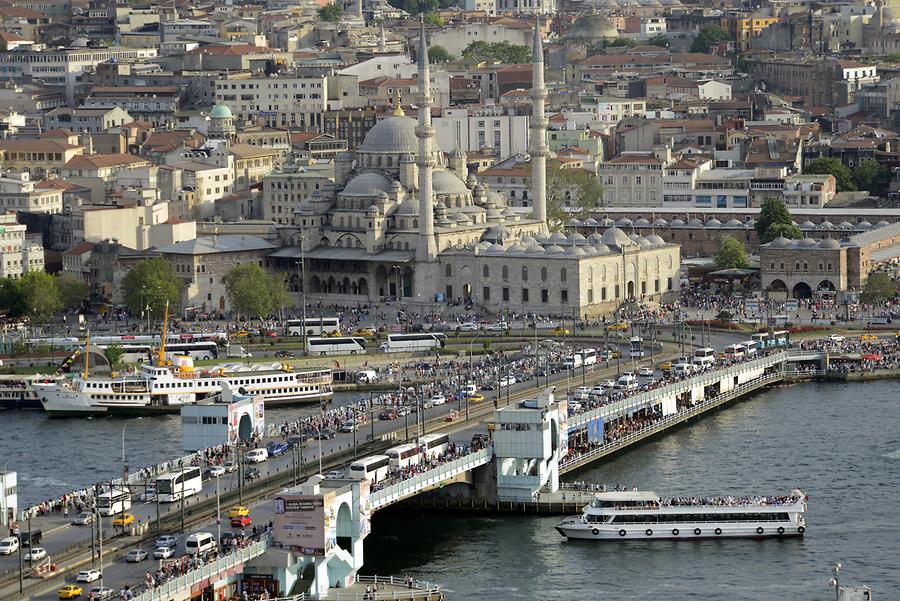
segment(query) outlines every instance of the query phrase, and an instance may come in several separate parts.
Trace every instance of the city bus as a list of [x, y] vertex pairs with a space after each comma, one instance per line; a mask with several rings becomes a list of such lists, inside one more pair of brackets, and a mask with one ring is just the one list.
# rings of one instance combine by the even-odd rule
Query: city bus
[[751, 357], [755, 355], [757, 350], [757, 345], [756, 341], [752, 340], [742, 342], [741, 344], [743, 348], [743, 353], [745, 357]]
[[419, 442], [419, 447], [424, 459], [428, 460], [439, 457], [447, 451], [450, 441], [449, 435], [444, 433], [435, 433], [420, 437]]
[[111, 346], [118, 346], [122, 351], [121, 361], [124, 363], [142, 363], [151, 361], [153, 350], [150, 344], [122, 344], [120, 345], [101, 345], [100, 348], [108, 348]]
[[585, 348], [578, 352], [582, 359], [582, 365], [584, 366], [593, 365], [597, 363], [598, 359], [598, 355], [596, 349], [592, 348]]
[[202, 490], [202, 470], [198, 467], [189, 467], [178, 471], [165, 474], [158, 476], [155, 481], [156, 483], [157, 497], [160, 502], [175, 502], [183, 497], [187, 497], [198, 493]]
[[789, 338], [789, 332], [786, 330], [781, 330], [779, 331], [773, 331], [770, 337], [768, 346], [775, 348], [784, 348], [788, 347], [790, 343]]
[[130, 509], [132, 504], [132, 497], [130, 491], [124, 488], [114, 488], [104, 491], [98, 494], [97, 499], [97, 507], [99, 515], [108, 516], [114, 516]]
[[216, 360], [219, 356], [219, 348], [217, 343], [213, 341], [197, 341], [193, 342], [181, 342], [167, 343], [165, 349], [166, 360], [173, 361], [175, 355], [186, 355], [190, 356], [195, 360]]
[[444, 347], [446, 343], [446, 335], [441, 333], [419, 333], [417, 334], [392, 334], [388, 335], [387, 341], [382, 343], [379, 348], [384, 352], [413, 352], [430, 350]]
[[637, 358], [642, 358], [646, 355], [643, 349], [643, 343], [642, 338], [638, 337], [631, 337], [630, 340], [630, 358], [634, 359]]
[[366, 352], [366, 339], [362, 337], [308, 337], [306, 341], [307, 351], [311, 354], [316, 354], [324, 356], [331, 355], [361, 354]]
[[404, 444], [387, 450], [386, 454], [390, 459], [390, 465], [391, 469], [399, 469], [420, 463], [422, 459], [421, 449], [416, 444]]
[[373, 455], [351, 463], [349, 469], [349, 476], [354, 479], [361, 480], [366, 479], [376, 483], [385, 479], [388, 477], [390, 465], [390, 458], [386, 455]]
[[696, 365], [714, 365], [716, 358], [716, 353], [715, 349], [708, 347], [696, 349], [693, 354], [693, 363]]
[[739, 359], [743, 357], [745, 352], [745, 348], [744, 344], [738, 343], [740, 344], [732, 344], [725, 347], [724, 351], [726, 359]]
[[751, 338], [754, 343], [755, 343], [758, 350], [763, 350], [769, 346], [769, 336], [768, 332], [761, 332], [752, 335]]
[[[337, 317], [309, 317], [305, 319], [306, 334], [310, 336], [320, 336], [340, 331], [340, 319]], [[290, 319], [285, 322], [285, 335], [296, 336], [301, 336], [303, 332], [304, 320], [300, 319]]]

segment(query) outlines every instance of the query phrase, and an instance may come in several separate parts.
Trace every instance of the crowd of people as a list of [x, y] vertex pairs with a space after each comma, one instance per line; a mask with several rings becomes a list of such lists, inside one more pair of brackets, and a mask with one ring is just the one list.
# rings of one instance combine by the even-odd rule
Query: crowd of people
[[659, 506], [726, 506], [730, 507], [751, 506], [774, 506], [793, 505], [801, 501], [803, 496], [796, 494], [781, 496], [743, 496], [689, 497], [676, 497], [659, 500]]

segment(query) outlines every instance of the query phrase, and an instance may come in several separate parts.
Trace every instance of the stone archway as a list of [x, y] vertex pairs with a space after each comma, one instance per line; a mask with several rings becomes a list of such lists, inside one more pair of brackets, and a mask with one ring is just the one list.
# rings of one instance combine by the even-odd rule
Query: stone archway
[[779, 279], [774, 279], [769, 285], [769, 290], [776, 291], [782, 291], [787, 292], [787, 285], [783, 280]]
[[795, 284], [792, 290], [792, 297], [795, 299], [807, 299], [812, 297], [812, 290], [810, 286], [805, 282], [802, 281]]
[[828, 279], [823, 279], [818, 285], [817, 290], [822, 290], [835, 291], [836, 289], [835, 285]]
[[375, 270], [375, 286], [378, 297], [382, 298], [389, 296], [388, 287], [388, 273], [386, 267], [383, 265], [378, 265]]
[[635, 285], [634, 281], [628, 281], [626, 287], [626, 299], [635, 299]]
[[358, 293], [359, 295], [368, 297], [369, 293], [368, 284], [367, 279], [363, 277], [359, 279], [358, 284]]

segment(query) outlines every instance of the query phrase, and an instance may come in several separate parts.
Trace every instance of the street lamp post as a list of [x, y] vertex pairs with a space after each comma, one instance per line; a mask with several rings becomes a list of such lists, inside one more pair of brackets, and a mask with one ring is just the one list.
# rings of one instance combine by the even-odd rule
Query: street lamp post
[[[123, 467], [122, 486], [121, 491], [124, 492], [128, 490], [127, 485], [127, 476], [128, 470], [126, 460], [125, 435], [127, 423], [123, 425], [122, 432], [122, 463]], [[125, 533], [125, 505], [124, 501], [120, 504], [121, 506], [122, 532]], [[113, 502], [116, 497], [111, 485], [110, 493], [111, 497], [109, 501]]]
[[220, 477], [217, 472], [216, 479], [216, 515], [217, 537], [217, 541], [221, 541], [221, 518], [220, 495]]

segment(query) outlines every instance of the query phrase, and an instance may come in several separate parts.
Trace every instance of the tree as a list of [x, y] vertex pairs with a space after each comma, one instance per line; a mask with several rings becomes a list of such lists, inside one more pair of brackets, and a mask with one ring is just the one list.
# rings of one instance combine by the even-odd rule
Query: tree
[[64, 307], [68, 309], [74, 309], [79, 308], [88, 297], [88, 290], [86, 284], [79, 278], [71, 273], [61, 272], [55, 277], [55, 285], [59, 293]]
[[861, 302], [872, 305], [893, 299], [896, 295], [896, 285], [887, 273], [871, 273], [868, 278], [860, 297]]
[[239, 265], [231, 269], [222, 279], [232, 308], [240, 316], [255, 316], [261, 319], [271, 314], [273, 304], [270, 292], [271, 288], [268, 276], [262, 268], [253, 263]]
[[815, 160], [804, 168], [804, 173], [809, 174], [830, 174], [835, 177], [837, 191], [855, 191], [857, 188], [850, 171], [839, 159], [824, 157]]
[[646, 44], [666, 48], [670, 48], [670, 41], [668, 37], [660, 33], [647, 40]]
[[120, 345], [112, 345], [104, 348], [104, 353], [105, 357], [109, 363], [111, 369], [115, 370], [119, 367], [124, 351]]
[[[762, 202], [760, 213], [755, 225], [756, 231], [761, 243], [767, 243], [780, 235], [794, 240], [802, 237], [800, 230], [793, 223], [791, 216], [782, 200], [774, 197], [768, 197]], [[777, 223], [778, 227], [772, 229]]]
[[63, 305], [59, 291], [56, 286], [53, 276], [42, 271], [30, 271], [16, 281], [16, 285], [20, 291], [26, 308], [26, 313], [34, 325], [42, 325], [51, 319], [53, 315], [59, 311]]
[[718, 26], [711, 26], [701, 29], [693, 41], [691, 48], [691, 52], [700, 53], [708, 53], [710, 46], [718, 42], [732, 39], [727, 30]]
[[603, 188], [595, 174], [582, 169], [561, 169], [559, 163], [554, 161], [548, 166], [547, 199], [547, 207], [548, 221], [552, 229], [560, 229], [567, 224], [570, 218], [585, 219], [593, 209], [598, 207], [602, 198]]
[[463, 57], [470, 60], [483, 61], [494, 61], [509, 64], [521, 64], [530, 62], [531, 58], [531, 52], [528, 46], [512, 44], [508, 42], [502, 42], [490, 43], [482, 41], [476, 41], [469, 44], [463, 51]]
[[719, 252], [715, 255], [715, 262], [718, 269], [746, 268], [749, 264], [745, 247], [742, 243], [731, 237], [726, 237], [722, 242]]
[[605, 43], [606, 47], [625, 47], [630, 48], [635, 46], [638, 44], [633, 39], [625, 37], [619, 37]]
[[318, 16], [320, 20], [330, 22], [339, 22], [342, 17], [343, 10], [340, 4], [334, 2], [327, 4], [318, 9]]
[[27, 307], [22, 292], [16, 284], [16, 281], [10, 278], [0, 278], [0, 312], [11, 318], [18, 318], [24, 316], [27, 312]]
[[285, 308], [293, 305], [286, 276], [283, 274], [274, 274], [268, 277], [269, 295], [272, 300], [272, 307], [279, 311], [280, 316], [283, 316], [283, 311]]
[[855, 185], [858, 190], [865, 190], [876, 196], [886, 196], [890, 182], [891, 175], [890, 170], [887, 166], [873, 159], [867, 159], [862, 162], [859, 167], [853, 170], [851, 175]]
[[148, 306], [151, 319], [162, 319], [168, 301], [171, 310], [181, 305], [182, 280], [178, 277], [170, 264], [162, 258], [154, 257], [137, 263], [124, 277], [121, 284], [121, 291], [126, 304], [135, 316], [141, 315], [144, 309]]
[[429, 12], [424, 14], [423, 18], [424, 24], [440, 27], [444, 26], [444, 21], [440, 14], [436, 12]]
[[446, 50], [443, 46], [438, 45], [434, 45], [428, 48], [428, 58], [431, 63], [440, 63], [449, 62], [455, 60], [455, 57]]

